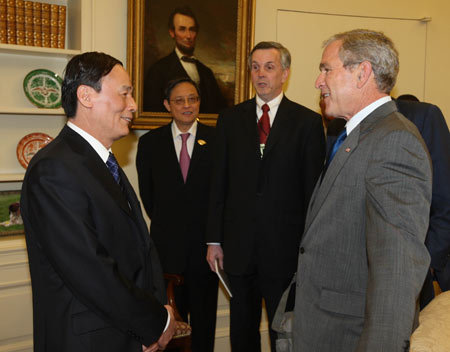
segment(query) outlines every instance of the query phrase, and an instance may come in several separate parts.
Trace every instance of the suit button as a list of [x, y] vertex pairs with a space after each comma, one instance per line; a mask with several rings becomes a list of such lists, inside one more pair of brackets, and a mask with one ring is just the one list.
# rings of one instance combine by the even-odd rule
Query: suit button
[[300, 247], [300, 254], [303, 254], [305, 251], [304, 247]]

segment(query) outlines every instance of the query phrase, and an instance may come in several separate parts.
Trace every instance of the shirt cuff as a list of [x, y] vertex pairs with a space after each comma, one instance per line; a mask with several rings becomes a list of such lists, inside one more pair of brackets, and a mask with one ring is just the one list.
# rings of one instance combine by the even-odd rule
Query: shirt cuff
[[168, 310], [167, 312], [168, 316], [166, 324], [164, 329], [163, 332], [164, 333], [167, 329], [170, 323], [170, 315]]
[[216, 245], [220, 246], [221, 244], [222, 243], [214, 242], [207, 242], [207, 245]]

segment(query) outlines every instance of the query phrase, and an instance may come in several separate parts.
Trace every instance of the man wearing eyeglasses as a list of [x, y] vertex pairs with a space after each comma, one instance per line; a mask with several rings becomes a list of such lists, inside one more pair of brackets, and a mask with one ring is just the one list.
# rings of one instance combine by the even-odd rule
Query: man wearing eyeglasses
[[210, 147], [214, 137], [214, 129], [197, 121], [200, 103], [200, 96], [198, 86], [189, 78], [181, 78], [168, 83], [164, 105], [173, 117], [172, 123], [151, 131], [144, 135], [139, 140], [136, 163], [138, 174], [140, 195], [151, 222], [150, 233], [159, 253], [164, 273], [182, 274], [185, 283], [175, 292], [177, 307], [185, 321], [189, 321], [192, 327], [192, 351], [206, 351], [213, 352], [214, 346], [218, 283], [216, 275], [210, 271], [205, 259], [206, 255], [205, 232], [208, 203], [211, 165]]
[[144, 80], [144, 101], [143, 103], [144, 111], [167, 112], [163, 104], [164, 96], [164, 89], [169, 81], [181, 77], [190, 77], [199, 86], [202, 93], [202, 100], [200, 104], [200, 113], [217, 113], [226, 106], [226, 102], [220, 90], [217, 82], [212, 70], [197, 59], [194, 55], [195, 46], [199, 28], [197, 20], [191, 9], [187, 6], [175, 8], [169, 17], [169, 34], [174, 41], [175, 49], [168, 55], [162, 58], [151, 66]]

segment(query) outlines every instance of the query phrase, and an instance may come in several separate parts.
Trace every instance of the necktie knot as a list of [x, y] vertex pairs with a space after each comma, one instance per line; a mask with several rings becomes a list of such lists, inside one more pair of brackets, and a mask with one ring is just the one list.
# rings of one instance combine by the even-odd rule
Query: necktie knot
[[193, 57], [183, 56], [181, 58], [182, 61], [192, 63], [196, 63], [197, 60]]
[[190, 133], [183, 133], [182, 135], [181, 133], [182, 143], [186, 143], [188, 138], [189, 138]]
[[271, 108], [267, 105], [269, 104], [264, 104], [263, 106], [262, 104], [262, 109], [263, 113], [267, 113], [270, 109]]
[[117, 183], [120, 183], [119, 166], [117, 161], [113, 153], [110, 152], [109, 155], [108, 160], [107, 158], [106, 164], [109, 170]]

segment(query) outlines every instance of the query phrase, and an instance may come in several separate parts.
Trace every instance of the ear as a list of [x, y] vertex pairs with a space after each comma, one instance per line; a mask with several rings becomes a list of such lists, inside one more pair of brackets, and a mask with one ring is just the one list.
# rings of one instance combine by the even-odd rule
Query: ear
[[175, 34], [174, 30], [170, 29], [169, 30], [169, 36], [170, 34], [171, 38], [175, 38]]
[[357, 84], [357, 88], [361, 88], [367, 83], [373, 72], [371, 64], [369, 61], [363, 61], [358, 67], [356, 70]]
[[87, 108], [91, 108], [92, 106], [92, 102], [91, 100], [94, 89], [93, 88], [86, 85], [80, 85], [77, 89], [77, 98], [80, 104]]
[[168, 99], [164, 99], [163, 103], [167, 110], [167, 111], [171, 112], [170, 106], [168, 101], [166, 100]]
[[283, 70], [282, 75], [282, 83], [285, 83], [287, 80], [289, 76], [290, 70], [290, 68], [286, 68], [288, 69]]

